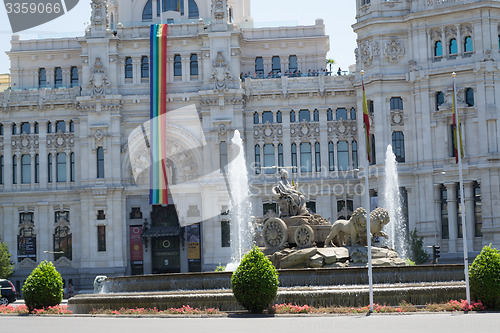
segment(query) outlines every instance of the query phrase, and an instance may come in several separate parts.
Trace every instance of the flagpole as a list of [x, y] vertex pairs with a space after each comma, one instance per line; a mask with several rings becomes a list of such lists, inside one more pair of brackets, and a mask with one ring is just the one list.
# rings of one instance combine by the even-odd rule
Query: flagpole
[[163, 23], [163, 1], [165, 0], [158, 0], [156, 1], [160, 1], [160, 19], [162, 25]]
[[462, 155], [461, 126], [459, 120], [458, 111], [456, 105], [456, 86], [455, 81], [456, 73], [454, 72], [452, 73], [453, 79], [453, 92], [454, 104], [453, 102], [454, 110], [453, 109], [454, 114], [456, 137], [455, 144], [457, 148], [456, 152], [458, 156], [459, 179], [460, 183], [460, 202], [462, 210], [461, 218], [462, 226], [463, 243], [464, 259], [464, 270], [466, 286], [466, 293], [467, 303], [471, 305], [470, 294], [468, 254], [467, 234], [466, 221], [466, 208], [464, 202], [464, 187], [463, 182], [462, 159]]
[[[373, 285], [372, 264], [371, 241], [370, 213], [371, 209], [370, 208], [369, 185], [369, 153], [368, 141], [364, 139], [365, 143], [365, 151], [366, 155], [365, 162], [365, 198], [367, 209], [366, 207], [367, 231], [367, 243], [368, 265], [369, 292], [370, 312], [373, 313]], [[361, 74], [363, 93], [363, 113], [367, 112], [366, 107], [366, 97], [364, 89], [364, 70], [362, 70]], [[366, 123], [365, 124], [364, 128], [365, 132], [365, 136], [368, 137], [367, 134], [369, 130]]]

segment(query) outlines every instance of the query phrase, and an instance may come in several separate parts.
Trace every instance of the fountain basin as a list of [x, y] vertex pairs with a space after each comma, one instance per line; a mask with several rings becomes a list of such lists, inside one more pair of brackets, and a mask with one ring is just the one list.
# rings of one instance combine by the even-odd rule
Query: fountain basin
[[[79, 295], [70, 299], [67, 304], [74, 313], [88, 313], [94, 309], [113, 309], [142, 307], [164, 309], [186, 305], [199, 308], [212, 307], [225, 311], [243, 310], [236, 301], [230, 289], [231, 272], [207, 272], [205, 273], [186, 273], [121, 277], [109, 278], [104, 282], [103, 293]], [[423, 304], [437, 302], [446, 302], [452, 299], [465, 298], [464, 265], [427, 265], [423, 266], [373, 267], [374, 293], [374, 301], [380, 304], [396, 305], [404, 300], [413, 304]], [[275, 303], [307, 304], [314, 306], [364, 306], [369, 304], [367, 267], [348, 267], [346, 268], [290, 269], [279, 269], [280, 286]]]

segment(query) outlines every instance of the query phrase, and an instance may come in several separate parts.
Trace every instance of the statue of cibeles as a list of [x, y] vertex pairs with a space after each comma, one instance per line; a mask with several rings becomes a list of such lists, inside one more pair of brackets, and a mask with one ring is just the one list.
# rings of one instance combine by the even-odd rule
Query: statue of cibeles
[[286, 217], [304, 215], [308, 215], [309, 213], [306, 207], [306, 200], [305, 196], [289, 183], [288, 179], [288, 172], [283, 169], [280, 172], [281, 179], [277, 185], [273, 187], [272, 191], [278, 202], [280, 209], [281, 214], [280, 217]]

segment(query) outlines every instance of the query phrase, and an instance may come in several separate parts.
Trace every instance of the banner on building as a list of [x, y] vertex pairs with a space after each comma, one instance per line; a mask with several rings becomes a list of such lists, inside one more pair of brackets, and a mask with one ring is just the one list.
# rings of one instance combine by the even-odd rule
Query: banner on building
[[142, 226], [132, 226], [131, 225], [129, 234], [130, 244], [130, 260], [135, 263], [138, 264], [142, 264], [143, 258], [143, 254], [142, 231]]

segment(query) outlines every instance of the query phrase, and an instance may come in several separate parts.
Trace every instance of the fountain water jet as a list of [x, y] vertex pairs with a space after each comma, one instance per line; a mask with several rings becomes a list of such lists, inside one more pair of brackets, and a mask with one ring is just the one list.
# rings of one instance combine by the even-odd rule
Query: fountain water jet
[[408, 258], [408, 251], [406, 225], [406, 219], [403, 213], [402, 204], [402, 200], [399, 185], [396, 156], [393, 152], [392, 146], [388, 145], [386, 152], [385, 167], [384, 207], [388, 210], [391, 222], [385, 228], [386, 233], [389, 235], [388, 243], [403, 259]]
[[228, 166], [228, 173], [231, 201], [230, 213], [231, 221], [231, 238], [232, 262], [226, 266], [226, 270], [235, 270], [239, 264], [245, 252], [251, 249], [253, 241], [252, 207], [250, 200], [249, 201], [250, 194], [248, 178], [248, 174], [243, 144], [239, 131], [235, 130], [231, 145], [230, 154], [238, 154], [230, 158], [231, 163]]

